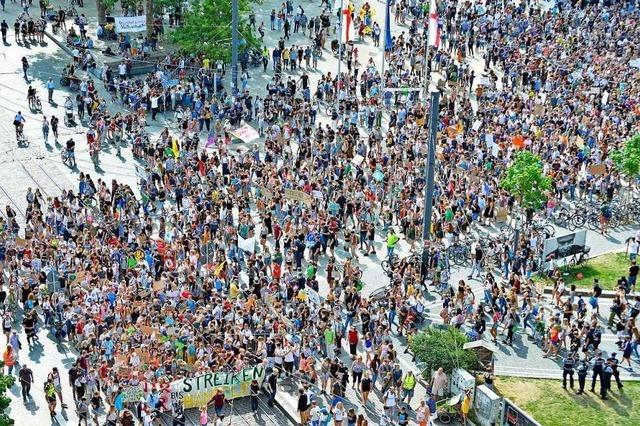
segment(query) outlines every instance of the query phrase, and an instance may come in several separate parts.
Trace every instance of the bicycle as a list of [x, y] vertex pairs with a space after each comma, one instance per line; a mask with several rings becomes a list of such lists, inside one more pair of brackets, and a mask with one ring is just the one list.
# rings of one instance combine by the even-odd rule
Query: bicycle
[[18, 124], [20, 125], [16, 125], [16, 140], [19, 146], [28, 146], [29, 142], [24, 133], [23, 126], [22, 124]]
[[590, 247], [585, 247], [581, 253], [574, 253], [568, 260], [568, 265], [571, 269], [579, 265], [585, 265], [588, 263], [589, 259]]

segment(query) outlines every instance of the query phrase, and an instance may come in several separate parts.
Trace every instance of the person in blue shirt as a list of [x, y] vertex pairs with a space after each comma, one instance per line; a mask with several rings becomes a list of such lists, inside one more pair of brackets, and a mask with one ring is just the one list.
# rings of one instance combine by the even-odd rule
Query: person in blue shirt
[[15, 115], [13, 123], [15, 127], [16, 131], [16, 137], [19, 137], [22, 132], [23, 127], [25, 122], [26, 121], [24, 117], [21, 113], [21, 111], [17, 111], [19, 112]]

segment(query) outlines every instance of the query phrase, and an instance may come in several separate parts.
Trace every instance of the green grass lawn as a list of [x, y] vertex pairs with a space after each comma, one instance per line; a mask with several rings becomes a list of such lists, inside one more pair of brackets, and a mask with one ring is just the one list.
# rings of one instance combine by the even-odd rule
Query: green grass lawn
[[[626, 254], [622, 253], [608, 253], [589, 259], [588, 263], [571, 268], [560, 266], [564, 279], [568, 286], [574, 284], [578, 287], [592, 288], [594, 278], [599, 278], [600, 285], [606, 290], [612, 290], [616, 287], [617, 281], [621, 276], [627, 276], [630, 263]], [[536, 282], [541, 282], [546, 286], [553, 286], [553, 281], [548, 278], [543, 278], [536, 276], [532, 279]], [[580, 280], [578, 277], [579, 274], [583, 274]], [[565, 271], [569, 275], [564, 275]]]
[[[520, 378], [497, 378], [495, 384], [498, 393], [514, 402], [524, 410], [543, 426], [561, 426], [568, 425], [593, 426], [612, 425], [620, 426], [640, 424], [640, 382], [626, 382], [622, 390], [618, 390], [614, 382], [613, 387], [614, 391], [608, 393], [609, 400], [605, 401], [601, 400], [598, 394], [589, 391], [591, 377], [589, 375], [586, 388], [587, 392], [583, 395], [577, 395], [571, 390], [563, 390], [561, 380], [524, 379]], [[599, 392], [599, 384], [596, 384], [596, 392]]]

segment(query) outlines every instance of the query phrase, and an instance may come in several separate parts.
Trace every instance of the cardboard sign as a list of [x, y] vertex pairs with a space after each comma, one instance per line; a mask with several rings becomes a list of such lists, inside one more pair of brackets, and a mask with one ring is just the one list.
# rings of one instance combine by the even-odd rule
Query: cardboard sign
[[311, 205], [312, 201], [312, 196], [302, 191], [290, 189], [285, 189], [284, 191], [286, 199], [303, 203], [307, 205]]
[[602, 175], [606, 172], [606, 166], [603, 164], [598, 164], [596, 165], [591, 165], [589, 168], [590, 173], [595, 176]]
[[538, 117], [542, 116], [544, 113], [544, 105], [540, 104], [536, 105], [535, 106], [533, 112], [534, 115]]

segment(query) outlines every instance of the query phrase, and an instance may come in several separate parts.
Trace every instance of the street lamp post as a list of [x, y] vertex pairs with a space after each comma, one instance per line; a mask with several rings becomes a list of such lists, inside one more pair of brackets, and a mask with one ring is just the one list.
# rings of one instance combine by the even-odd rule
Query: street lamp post
[[434, 185], [435, 163], [435, 150], [439, 119], [439, 107], [440, 91], [433, 91], [431, 94], [431, 103], [429, 129], [429, 134], [427, 160], [424, 173], [425, 181], [423, 217], [423, 228], [422, 233], [423, 247], [421, 263], [421, 281], [425, 276], [425, 268], [427, 267], [428, 255], [427, 251], [430, 238], [431, 219], [432, 213]]
[[238, 0], [232, 0], [232, 59], [231, 82], [231, 92], [233, 96], [237, 93], [238, 73], [238, 47], [239, 43], [238, 36]]
[[439, 119], [439, 107], [440, 91], [431, 91], [431, 104], [429, 129], [428, 152], [427, 161], [425, 167], [425, 185], [423, 221], [423, 230], [422, 235], [423, 241], [427, 241], [430, 237], [430, 233], [432, 210], [434, 185], [435, 163], [435, 149]]

